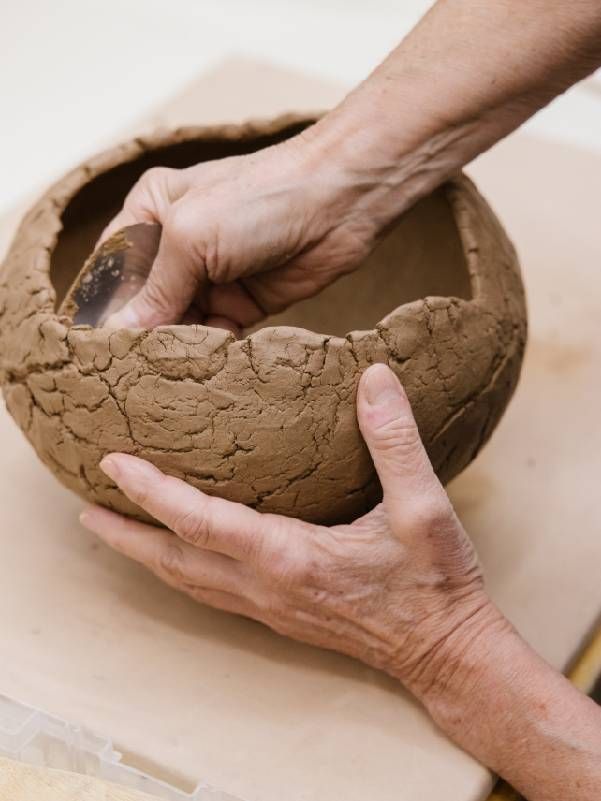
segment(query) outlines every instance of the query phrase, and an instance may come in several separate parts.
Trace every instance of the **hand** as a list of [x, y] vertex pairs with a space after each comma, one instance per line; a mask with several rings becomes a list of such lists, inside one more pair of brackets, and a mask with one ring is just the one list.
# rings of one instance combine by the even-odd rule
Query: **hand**
[[312, 295], [344, 273], [354, 269], [373, 247], [378, 230], [375, 222], [358, 213], [357, 207], [362, 191], [353, 187], [351, 174], [319, 152], [314, 136], [308, 131], [292, 139], [253, 154], [204, 163], [185, 169], [154, 168], [146, 172], [129, 193], [123, 209], [103, 233], [101, 241], [124, 226], [142, 222], [160, 222], [163, 228], [159, 251], [146, 285], [128, 305], [109, 319], [108, 326], [147, 327], [178, 322], [200, 322], [237, 331], [291, 304]]
[[374, 365], [363, 374], [358, 393], [358, 420], [383, 485], [383, 501], [373, 511], [349, 525], [324, 527], [270, 514], [261, 514], [245, 506], [206, 495], [137, 458], [117, 453], [104, 458], [101, 466], [128, 496], [167, 527], [157, 529], [98, 507], [87, 508], [81, 522], [117, 550], [147, 566], [165, 582], [206, 604], [259, 620], [279, 633], [322, 647], [338, 650], [397, 676], [421, 698], [429, 691], [447, 640], [453, 638], [458, 648], [473, 628], [492, 615], [475, 552], [431, 466], [420, 439], [406, 396], [394, 374], [384, 365]]
[[421, 700], [440, 727], [463, 748], [508, 780], [534, 801], [588, 801], [599, 796], [601, 785], [601, 710], [531, 650], [487, 597], [475, 553], [427, 459], [406, 396], [392, 372], [382, 365], [374, 365], [363, 374], [358, 391], [358, 420], [383, 486], [383, 501], [373, 511], [349, 525], [326, 528], [279, 516], [258, 513], [250, 508], [206, 495], [135, 457], [114, 453], [101, 462], [106, 473], [135, 501], [167, 527], [155, 528], [93, 506], [82, 514], [82, 522], [112, 547], [142, 563], [170, 585], [211, 606], [251, 617], [290, 637], [351, 655], [398, 678]]

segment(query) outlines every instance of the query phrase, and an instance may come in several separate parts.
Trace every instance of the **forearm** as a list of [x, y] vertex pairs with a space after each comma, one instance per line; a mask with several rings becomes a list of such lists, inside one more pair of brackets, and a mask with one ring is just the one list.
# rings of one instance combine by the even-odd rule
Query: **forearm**
[[424, 673], [417, 677], [414, 689], [442, 729], [463, 748], [507, 780], [531, 801], [588, 801], [601, 796], [601, 709], [591, 700], [578, 691], [534, 652], [494, 609], [456, 632], [431, 659]]
[[577, 2], [504, 0], [440, 0], [411, 33], [367, 79], [313, 129], [310, 135], [325, 160], [341, 165], [360, 196], [360, 201], [383, 226], [415, 201], [519, 125], [547, 103], [601, 64], [601, 4], [595, 0]]
[[[467, 0], [441, 0], [370, 78], [308, 132], [307, 139], [323, 164], [334, 165], [330, 172], [356, 199], [355, 208], [363, 209], [380, 229], [422, 196], [518, 126], [549, 101], [601, 65], [601, 4], [595, 0], [576, 2], [501, 0], [478, 2]], [[443, 730], [466, 750], [508, 780], [531, 801], [586, 801], [601, 796], [601, 710], [538, 657], [497, 612], [488, 610], [489, 619], [476, 618], [450, 638], [440, 653], [433, 653], [427, 671], [410, 682], [400, 669], [399, 676], [423, 702]]]

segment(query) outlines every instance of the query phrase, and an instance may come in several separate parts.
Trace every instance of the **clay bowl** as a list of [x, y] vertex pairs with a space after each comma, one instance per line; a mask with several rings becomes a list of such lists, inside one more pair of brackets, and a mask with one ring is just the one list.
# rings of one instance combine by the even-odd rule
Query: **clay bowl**
[[467, 178], [460, 175], [412, 208], [360, 269], [314, 297], [266, 321], [262, 328], [237, 341], [225, 331], [197, 326], [171, 326], [151, 330], [109, 330], [78, 326], [55, 311], [102, 230], [142, 171], [154, 165], [181, 167], [205, 160], [251, 152], [296, 134], [311, 121], [290, 117], [263, 124], [181, 129], [157, 137], [132, 140], [92, 159], [55, 184], [25, 216], [3, 266], [0, 302], [0, 371], [7, 407], [43, 461], [62, 483], [87, 499], [142, 518], [141, 511], [124, 498], [97, 465], [110, 450], [134, 453], [205, 491], [270, 511], [328, 523], [350, 519], [372, 506], [379, 496], [379, 485], [356, 423], [355, 394], [360, 373], [372, 362], [387, 362], [403, 381], [429, 454], [440, 479], [446, 483], [474, 458], [497, 424], [517, 384], [526, 337], [524, 294], [515, 251], [490, 208]]

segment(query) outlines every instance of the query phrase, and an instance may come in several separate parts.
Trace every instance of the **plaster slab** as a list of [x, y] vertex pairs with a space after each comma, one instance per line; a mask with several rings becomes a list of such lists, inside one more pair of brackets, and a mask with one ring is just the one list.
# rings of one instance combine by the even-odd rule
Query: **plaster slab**
[[[491, 774], [448, 742], [431, 724], [421, 709], [392, 681], [348, 659], [289, 642], [252, 623], [204, 609], [160, 584], [137, 566], [99, 546], [77, 523], [79, 502], [54, 483], [3, 410], [0, 416], [0, 519], [3, 535], [0, 541], [0, 691], [108, 734], [139, 763], [185, 785], [201, 778], [249, 801], [324, 801], [416, 801], [483, 801], [491, 788]], [[600, 516], [596, 486], [601, 466], [601, 432], [596, 411], [601, 391], [598, 309], [601, 290], [601, 246], [595, 210], [601, 167], [600, 158], [566, 147], [542, 143], [517, 134], [475, 163], [471, 171], [507, 226], [520, 251], [530, 303], [531, 337], [523, 378], [505, 419], [478, 461], [451, 486], [451, 495], [481, 554], [493, 595], [530, 641], [559, 668], [570, 659], [601, 610], [598, 568], [601, 558]], [[213, 121], [319, 107], [337, 99], [339, 88], [263, 67], [233, 62], [196, 83], [153, 116], [152, 124]]]

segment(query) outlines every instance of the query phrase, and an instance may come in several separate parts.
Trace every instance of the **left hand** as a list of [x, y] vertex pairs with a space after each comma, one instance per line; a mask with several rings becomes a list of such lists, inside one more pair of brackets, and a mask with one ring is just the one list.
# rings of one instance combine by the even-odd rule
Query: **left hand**
[[101, 466], [129, 498], [166, 526], [158, 529], [98, 507], [89, 507], [82, 515], [82, 523], [115, 549], [145, 565], [164, 581], [205, 604], [262, 621], [275, 631], [308, 643], [340, 651], [394, 675], [421, 697], [440, 669], [446, 643], [452, 640], [454, 649], [466, 647], [469, 637], [498, 616], [484, 590], [482, 576], [475, 552], [427, 458], [405, 393], [393, 373], [383, 365], [374, 365], [363, 374], [358, 391], [358, 420], [383, 486], [383, 502], [350, 525], [325, 527], [270, 514], [262, 514], [243, 505], [208, 496], [138, 458], [123, 454], [110, 454]]

